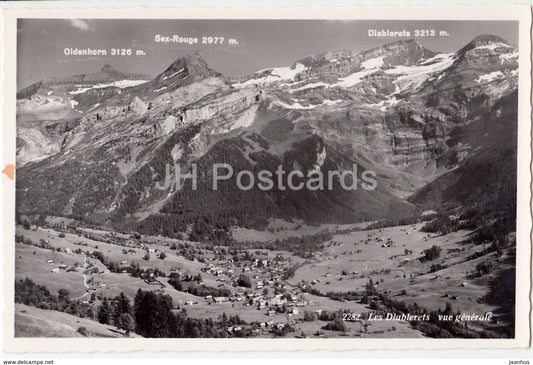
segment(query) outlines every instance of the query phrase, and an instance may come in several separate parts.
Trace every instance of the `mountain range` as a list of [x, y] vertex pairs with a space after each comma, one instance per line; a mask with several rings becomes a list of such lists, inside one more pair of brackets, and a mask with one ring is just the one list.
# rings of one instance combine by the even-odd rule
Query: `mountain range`
[[[22, 213], [43, 213], [71, 217], [89, 222], [174, 237], [186, 233], [197, 239], [226, 239], [232, 226], [264, 228], [270, 218], [298, 219], [308, 223], [346, 223], [407, 216], [426, 208], [457, 207], [514, 196], [516, 184], [516, 161], [518, 50], [499, 36], [482, 35], [453, 53], [437, 53], [412, 40], [395, 42], [361, 52], [344, 49], [306, 57], [289, 66], [265, 69], [248, 76], [228, 78], [210, 68], [199, 52], [178, 59], [153, 79], [146, 75], [121, 73], [108, 65], [95, 74], [46, 79], [17, 93], [17, 210]], [[240, 190], [230, 180], [215, 192], [211, 188], [211, 168], [214, 163], [230, 163], [235, 170], [275, 170], [278, 165], [307, 172], [351, 169], [352, 164], [376, 172], [377, 190], [346, 191], [334, 180], [334, 189], [328, 191]], [[189, 172], [194, 162], [199, 170], [198, 191], [192, 191], [189, 181], [182, 190], [156, 190], [155, 181], [165, 181], [166, 164]]]

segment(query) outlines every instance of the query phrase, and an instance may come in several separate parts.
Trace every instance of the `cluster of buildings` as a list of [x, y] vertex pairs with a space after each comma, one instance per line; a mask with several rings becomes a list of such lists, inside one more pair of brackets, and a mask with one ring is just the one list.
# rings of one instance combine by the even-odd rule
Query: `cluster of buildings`
[[[70, 272], [77, 272], [81, 270], [82, 266], [77, 263], [73, 264], [75, 265], [60, 264], [56, 267], [53, 268], [49, 271], [52, 273], [58, 273], [63, 270], [63, 271]], [[50, 259], [46, 260], [46, 263], [50, 265], [54, 265], [55, 264], [54, 260]]]
[[[285, 313], [291, 315], [296, 315], [302, 312], [301, 308], [309, 305], [309, 301], [305, 297], [301, 288], [296, 286], [290, 286], [283, 281], [284, 272], [289, 268], [290, 262], [278, 255], [275, 259], [270, 258], [259, 258], [235, 262], [234, 260], [225, 258], [221, 260], [208, 259], [205, 267], [200, 271], [216, 276], [216, 280], [236, 288], [234, 294], [230, 297], [215, 297], [209, 294], [204, 298], [208, 303], [217, 304], [230, 302], [244, 306], [252, 306], [265, 311], [265, 315], [272, 316], [278, 313]], [[246, 275], [250, 280], [251, 288], [239, 286], [239, 275]], [[197, 304], [192, 302], [188, 305]]]

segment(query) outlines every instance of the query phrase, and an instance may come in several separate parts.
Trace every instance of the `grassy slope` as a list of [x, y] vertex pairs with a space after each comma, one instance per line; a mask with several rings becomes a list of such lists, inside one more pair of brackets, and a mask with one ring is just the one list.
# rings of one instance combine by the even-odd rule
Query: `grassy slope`
[[[15, 304], [15, 337], [62, 337], [66, 338], [77, 337], [86, 337], [77, 332], [78, 328], [85, 327], [88, 332], [88, 337], [101, 337], [120, 338], [125, 337], [122, 331], [118, 331], [115, 327], [107, 325], [103, 325], [93, 320], [80, 318], [64, 313], [55, 311], [40, 309], [20, 304]], [[129, 337], [140, 337], [132, 333]]]
[[[469, 231], [459, 231], [445, 236], [433, 234], [428, 239], [426, 233], [419, 231], [421, 224], [412, 226], [402, 226], [386, 228], [379, 230], [363, 231], [337, 235], [333, 239], [320, 254], [319, 261], [304, 265], [298, 269], [290, 281], [293, 285], [302, 280], [308, 281], [319, 280], [313, 287], [324, 293], [331, 291], [345, 291], [350, 290], [363, 291], [370, 277], [376, 284], [378, 290], [382, 292], [390, 291], [391, 298], [397, 301], [404, 301], [408, 304], [415, 303], [430, 310], [444, 309], [447, 301], [452, 303], [454, 311], [482, 314], [489, 311], [497, 312], [497, 306], [485, 303], [481, 299], [490, 291], [490, 281], [497, 277], [497, 272], [491, 273], [480, 278], [473, 278], [471, 274], [478, 263], [486, 261], [494, 262], [500, 271], [512, 267], [502, 259], [497, 259], [494, 254], [471, 260], [465, 261], [474, 251], [480, 251], [482, 247], [463, 242], [469, 238]], [[422, 263], [416, 258], [422, 256], [422, 251], [434, 245], [443, 248], [440, 257], [433, 261]], [[430, 273], [430, 266], [437, 263], [450, 266], [446, 269]], [[390, 238], [395, 244], [388, 248], [380, 246]], [[461, 249], [465, 247], [465, 251], [447, 252], [448, 249]], [[414, 252], [410, 255], [404, 255], [405, 248]], [[349, 275], [340, 275], [344, 269]], [[384, 242], [378, 242], [376, 238], [382, 238]], [[365, 244], [370, 233], [370, 241]], [[462, 283], [467, 283], [463, 288]]]

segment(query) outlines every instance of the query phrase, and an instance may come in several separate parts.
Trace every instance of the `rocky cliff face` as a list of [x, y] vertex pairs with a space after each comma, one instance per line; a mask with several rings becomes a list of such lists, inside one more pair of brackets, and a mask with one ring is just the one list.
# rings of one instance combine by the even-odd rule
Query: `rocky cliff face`
[[[359, 53], [347, 50], [329, 52], [297, 61], [292, 66], [267, 69], [239, 79], [227, 79], [210, 69], [199, 53], [178, 59], [154, 79], [131, 87], [105, 86], [59, 92], [45, 82], [20, 93], [17, 125], [19, 142], [17, 188], [18, 209], [28, 212], [43, 211], [114, 224], [133, 224], [171, 235], [202, 219], [211, 219], [221, 226], [234, 224], [253, 225], [270, 217], [297, 218], [312, 222], [369, 220], [410, 211], [411, 205], [402, 199], [440, 177], [465, 165], [482, 147], [490, 150], [498, 140], [494, 135], [501, 133], [487, 122], [487, 112], [510, 116], [501, 101], [517, 90], [518, 51], [505, 41], [495, 36], [481, 36], [453, 54], [439, 54], [428, 50], [415, 41], [397, 42]], [[243, 195], [233, 187], [218, 193], [207, 190], [209, 166], [216, 162], [227, 162], [245, 169], [275, 169], [278, 163], [304, 170], [348, 169], [354, 163], [376, 172], [379, 187], [375, 192], [334, 190], [330, 192], [264, 192], [255, 190]], [[166, 164], [189, 171], [193, 162], [199, 164], [203, 194], [181, 191], [158, 191], [154, 182], [164, 179]], [[35, 121], [29, 102], [79, 105], [80, 109], [56, 109], [54, 123], [50, 123], [52, 112], [48, 111]], [[517, 128], [515, 119], [507, 125]], [[40, 185], [33, 183], [38, 176]]]
[[[59, 152], [69, 130], [78, 123], [84, 114], [98, 107], [114, 96], [119, 94], [126, 88], [145, 83], [151, 78], [147, 75], [121, 72], [106, 64], [99, 72], [72, 76], [47, 78], [20, 91], [17, 95], [17, 163], [19, 167], [29, 162], [38, 161]], [[62, 126], [60, 129], [52, 126]]]
[[[517, 88], [517, 50], [496, 36], [480, 36], [457, 52], [449, 54], [436, 54], [423, 48], [414, 41], [400, 42], [357, 54], [348, 51], [330, 52], [319, 56], [307, 58], [286, 69], [275, 69], [264, 71], [234, 85], [238, 87], [249, 87], [254, 84], [266, 90], [266, 95], [275, 94], [273, 102], [312, 126], [324, 138], [337, 147], [353, 155], [360, 154], [391, 168], [424, 177], [423, 182], [457, 165], [471, 150], [472, 145], [448, 145], [451, 131], [477, 118], [497, 100], [508, 95]], [[444, 153], [448, 158], [442, 159]]]

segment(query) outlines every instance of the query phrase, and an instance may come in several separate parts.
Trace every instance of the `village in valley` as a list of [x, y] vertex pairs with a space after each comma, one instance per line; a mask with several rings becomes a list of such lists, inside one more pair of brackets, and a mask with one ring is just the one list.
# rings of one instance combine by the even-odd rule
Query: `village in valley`
[[[125, 297], [134, 322], [138, 293], [151, 292], [161, 297], [170, 298], [172, 314], [184, 318], [214, 321], [221, 337], [370, 337], [374, 338], [427, 336], [426, 324], [402, 319], [398, 314], [415, 312], [429, 317], [431, 313], [464, 313], [485, 315], [484, 319], [467, 325], [482, 331], [500, 327], [505, 319], [503, 314], [499, 320], [491, 315], [499, 309], [484, 300], [494, 273], [479, 274], [480, 267], [494, 260], [505, 266], [513, 253], [477, 252], [481, 248], [468, 240], [469, 231], [461, 230], [447, 234], [434, 234], [421, 231], [422, 223], [387, 228], [365, 229], [360, 226], [327, 226], [330, 239], [323, 242], [319, 249], [302, 257], [292, 252], [262, 248], [245, 248], [252, 237], [256, 246], [261, 246], [260, 232], [239, 229], [234, 235], [244, 241], [240, 246], [220, 246], [156, 236], [142, 235], [136, 232], [115, 232], [96, 227], [87, 227], [65, 217], [23, 217], [22, 224], [17, 225], [16, 248], [16, 330], [20, 336], [31, 336], [37, 311], [52, 311], [31, 302], [31, 293], [17, 296], [18, 285], [40, 286], [65, 301], [62, 315], [80, 317], [98, 327], [90, 331], [83, 325], [82, 336], [117, 336], [134, 335], [135, 323], [125, 327], [102, 314], [106, 306], [116, 311], [117, 298]], [[295, 235], [300, 230], [318, 231], [318, 227], [289, 226], [275, 229], [278, 235]], [[44, 317], [37, 323], [53, 336], [62, 336], [51, 318]], [[433, 247], [439, 247], [435, 258], [424, 260]], [[376, 316], [385, 319], [396, 314], [400, 320], [375, 320]], [[80, 335], [80, 330], [73, 325], [71, 331], [75, 336]]]

